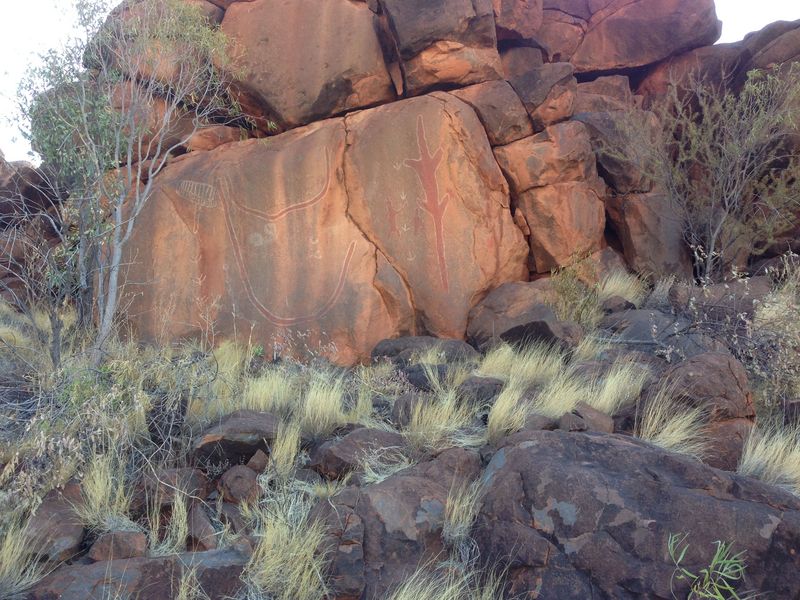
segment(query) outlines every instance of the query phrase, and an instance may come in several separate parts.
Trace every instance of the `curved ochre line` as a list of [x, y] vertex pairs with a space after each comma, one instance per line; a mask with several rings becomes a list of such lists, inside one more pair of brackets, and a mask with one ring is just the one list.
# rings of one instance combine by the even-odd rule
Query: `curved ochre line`
[[287, 207], [274, 213], [269, 213], [246, 206], [231, 196], [230, 201], [241, 211], [271, 223], [275, 222], [294, 212], [309, 208], [320, 202], [327, 194], [330, 188], [331, 181], [330, 166], [330, 153], [326, 151], [326, 179], [321, 191], [312, 198], [303, 202]]
[[241, 248], [241, 244], [235, 229], [228, 202], [232, 195], [230, 180], [224, 176], [220, 180], [220, 196], [226, 224], [233, 248], [235, 260], [249, 300], [265, 319], [276, 326], [289, 326], [317, 320], [321, 318], [333, 308], [344, 290], [346, 279], [355, 250], [356, 242], [351, 242], [349, 247], [340, 272], [336, 287], [326, 302], [312, 314], [293, 317], [286, 317], [278, 315], [264, 306], [258, 298], [250, 280]]

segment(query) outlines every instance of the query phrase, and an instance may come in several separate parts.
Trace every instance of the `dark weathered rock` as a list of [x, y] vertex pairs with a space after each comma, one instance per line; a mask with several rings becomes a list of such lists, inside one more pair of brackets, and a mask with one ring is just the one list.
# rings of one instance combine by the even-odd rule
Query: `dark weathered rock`
[[[374, 22], [374, 15], [365, 4], [357, 2], [328, 2], [321, 5], [314, 0], [259, 0], [252, 2], [235, 3], [226, 12], [221, 28], [230, 40], [229, 46], [237, 77], [235, 82], [243, 107], [249, 114], [273, 121], [281, 128], [295, 127], [347, 111], [394, 100], [395, 92], [382, 53]], [[303, 43], [308, 39], [314, 39], [314, 44]]]
[[643, 351], [658, 355], [670, 361], [685, 359], [708, 351], [726, 351], [727, 347], [722, 343], [713, 339], [706, 335], [693, 329], [690, 321], [684, 317], [672, 315], [653, 309], [638, 309], [609, 314], [601, 321], [600, 326], [612, 334], [616, 343], [629, 344], [631, 349]]
[[532, 66], [524, 73], [510, 79], [511, 84], [521, 99], [532, 120], [535, 130], [540, 131], [548, 126], [567, 119], [572, 116], [577, 92], [577, 81], [574, 76], [574, 67], [568, 63], [547, 63], [538, 67]]
[[691, 279], [692, 269], [689, 250], [683, 235], [683, 224], [676, 207], [665, 193], [648, 193], [609, 197], [605, 199], [609, 224], [616, 233], [622, 245], [625, 258], [630, 267], [637, 272], [656, 278], [673, 275], [682, 280]]
[[212, 600], [235, 596], [242, 585], [240, 578], [241, 572], [249, 557], [249, 547], [244, 544], [235, 548], [154, 558], [136, 558], [98, 562], [90, 565], [67, 565], [57, 570], [23, 596], [27, 600], [104, 600], [108, 598], [129, 597], [141, 600], [162, 600], [175, 597], [182, 575], [193, 569], [201, 588]]
[[485, 129], [491, 145], [496, 146], [505, 145], [533, 134], [533, 128], [527, 112], [520, 99], [509, 84], [505, 81], [490, 81], [451, 92], [456, 96], [468, 104], [474, 109]]
[[755, 419], [755, 410], [745, 367], [728, 353], [709, 352], [700, 354], [679, 363], [664, 373], [663, 381], [674, 387], [676, 399], [690, 406], [703, 408], [709, 424], [706, 430], [706, 438], [709, 443], [709, 455], [704, 461], [711, 465], [725, 470], [735, 470], [741, 457], [743, 445], [751, 430]]
[[191, 551], [205, 551], [217, 549], [218, 544], [218, 535], [203, 505], [195, 503], [188, 512], [188, 530], [187, 549]]
[[510, 329], [536, 320], [556, 320], [555, 314], [548, 304], [555, 300], [555, 292], [550, 282], [543, 279], [533, 282], [515, 282], [502, 285], [494, 290], [470, 312], [467, 334], [468, 338], [473, 344], [482, 349], [500, 341], [501, 335]]
[[92, 545], [88, 552], [87, 556], [94, 561], [103, 561], [123, 559], [145, 556], [147, 549], [147, 536], [142, 531], [111, 531], [101, 535]]
[[516, 326], [504, 332], [500, 337], [503, 341], [516, 346], [523, 346], [535, 343], [544, 343], [567, 350], [573, 348], [579, 344], [584, 337], [585, 333], [582, 327], [576, 323], [569, 321], [560, 321], [549, 319], [542, 319]]
[[405, 439], [400, 433], [363, 427], [349, 433], [341, 438], [323, 443], [312, 455], [310, 467], [329, 479], [340, 478], [357, 470], [365, 456], [375, 453], [383, 449], [402, 449], [405, 445]]
[[236, 465], [225, 472], [220, 479], [218, 486], [219, 490], [222, 494], [225, 501], [237, 504], [243, 504], [250, 503], [257, 499], [260, 491], [257, 479], [257, 474], [251, 469], [244, 465]]
[[494, 14], [498, 40], [526, 40], [532, 38], [538, 31], [541, 26], [543, 17], [542, 0], [493, 0]]
[[402, 62], [405, 87], [409, 94], [415, 95], [440, 84], [457, 84], [462, 86], [501, 78], [500, 58], [497, 52], [495, 25], [492, 4], [487, 1], [473, 2], [469, 0], [382, 0], [381, 5], [387, 17], [396, 48]]
[[772, 289], [772, 280], [766, 276], [758, 276], [747, 279], [715, 284], [699, 287], [680, 283], [673, 286], [669, 293], [670, 302], [675, 309], [689, 312], [705, 321], [715, 321], [720, 323], [741, 324], [741, 318], [749, 319], [753, 317], [756, 306]]
[[490, 377], [484, 377], [472, 375], [460, 384], [457, 391], [460, 398], [476, 407], [487, 407], [491, 406], [496, 398], [500, 393], [505, 385], [504, 381]]
[[759, 482], [719, 471], [687, 458], [661, 450], [634, 439], [611, 435], [539, 431], [527, 433], [527, 440], [498, 450], [483, 475], [487, 490], [477, 524], [475, 537], [482, 557], [498, 557], [508, 568], [509, 594], [535, 594], [542, 598], [565, 600], [596, 598], [632, 599], [686, 597], [685, 582], [673, 579], [675, 567], [665, 552], [669, 535], [687, 531], [690, 546], [683, 565], [694, 572], [709, 564], [716, 539], [733, 543], [734, 550], [747, 550], [747, 589], [793, 599], [800, 586], [800, 562], [796, 549], [800, 543], [800, 499]]
[[434, 459], [392, 476], [380, 483], [360, 487], [351, 487], [326, 502], [318, 504], [312, 513], [313, 518], [322, 520], [328, 528], [329, 536], [326, 547], [331, 553], [329, 579], [337, 598], [385, 598], [387, 591], [402, 582], [421, 565], [444, 552], [441, 531], [448, 493], [455, 483], [473, 479], [480, 472], [480, 459], [477, 453], [456, 448], [443, 452]]
[[46, 561], [59, 562], [69, 559], [79, 552], [85, 533], [84, 527], [73, 507], [83, 502], [80, 485], [73, 482], [60, 489], [53, 490], [47, 494], [29, 521], [25, 534], [29, 541], [27, 550]]
[[231, 464], [236, 464], [247, 461], [259, 450], [267, 452], [270, 443], [274, 440], [281, 421], [272, 414], [246, 410], [238, 410], [223, 418], [220, 423], [212, 427], [196, 438], [193, 443], [194, 456], [200, 461], [217, 462], [227, 461]]
[[400, 366], [408, 365], [415, 358], [433, 351], [440, 357], [441, 363], [466, 362], [473, 362], [479, 360], [479, 354], [468, 344], [460, 340], [448, 339], [441, 339], [429, 336], [410, 336], [398, 338], [383, 340], [374, 347], [371, 353], [372, 361], [387, 359]]

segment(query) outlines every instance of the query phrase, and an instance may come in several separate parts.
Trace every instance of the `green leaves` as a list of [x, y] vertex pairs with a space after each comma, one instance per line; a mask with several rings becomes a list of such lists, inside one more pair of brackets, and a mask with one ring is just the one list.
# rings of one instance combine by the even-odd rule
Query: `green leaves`
[[[715, 552], [708, 566], [702, 568], [695, 572], [683, 566], [689, 546], [687, 542], [688, 533], [671, 534], [668, 539], [668, 553], [675, 566], [671, 583], [678, 581], [688, 583], [688, 594], [685, 600], [749, 600], [756, 597], [754, 593], [749, 592], [739, 593], [736, 589], [745, 578], [745, 571], [744, 552], [732, 553], [732, 544], [720, 541], [714, 541]], [[678, 598], [673, 586], [672, 592], [674, 598]]]

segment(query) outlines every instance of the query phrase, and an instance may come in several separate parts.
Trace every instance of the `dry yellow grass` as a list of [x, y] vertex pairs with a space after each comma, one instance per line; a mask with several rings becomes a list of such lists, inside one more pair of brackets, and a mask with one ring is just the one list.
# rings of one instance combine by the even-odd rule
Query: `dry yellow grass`
[[482, 376], [492, 377], [527, 385], [537, 385], [548, 381], [555, 377], [563, 367], [564, 359], [562, 353], [551, 345], [543, 344], [531, 344], [521, 349], [517, 349], [507, 344], [501, 344], [488, 351], [478, 368], [477, 373]]
[[536, 394], [531, 407], [531, 412], [547, 417], [557, 419], [566, 413], [572, 411], [579, 402], [589, 400], [590, 387], [587, 381], [568, 368], [564, 368]]
[[648, 399], [635, 427], [635, 435], [640, 438], [664, 449], [700, 459], [704, 457], [707, 451], [707, 444], [703, 432], [705, 424], [703, 410], [699, 407], [694, 408], [682, 406], [673, 400], [675, 389], [669, 385], [664, 385], [652, 396]]
[[309, 522], [308, 513], [311, 505], [302, 495], [286, 486], [279, 486], [265, 501], [256, 506], [243, 506], [243, 515], [253, 526], [257, 540], [253, 553], [242, 574], [242, 579], [245, 584], [245, 597], [249, 600], [324, 600], [328, 592], [325, 582], [326, 556], [321, 550], [325, 535], [324, 527], [318, 522]]
[[496, 600], [503, 597], [503, 586], [502, 578], [494, 575], [483, 577], [467, 567], [455, 565], [450, 567], [445, 565], [437, 569], [422, 567], [405, 580], [402, 584], [389, 594], [386, 600]]
[[462, 481], [451, 488], [446, 501], [442, 534], [443, 541], [457, 559], [466, 564], [470, 561], [474, 554], [474, 542], [470, 536], [480, 509], [484, 491], [484, 487], [479, 479], [474, 481]]
[[277, 416], [288, 417], [298, 401], [299, 391], [296, 378], [291, 376], [286, 370], [276, 367], [266, 370], [257, 377], [248, 379], [244, 382], [243, 401], [242, 408], [263, 412], [271, 412]]
[[11, 520], [0, 533], [0, 598], [11, 599], [22, 593], [48, 574], [50, 567], [39, 561], [40, 557], [30, 551], [30, 537], [26, 530], [26, 524], [16, 520]]
[[277, 432], [276, 437], [270, 449], [269, 466], [271, 472], [281, 480], [287, 480], [294, 474], [297, 463], [301, 445], [301, 432], [298, 426], [292, 422], [282, 422]]
[[488, 415], [486, 436], [489, 443], [495, 444], [504, 437], [520, 430], [524, 427], [526, 420], [530, 413], [530, 403], [527, 399], [523, 401], [526, 390], [526, 386], [512, 382], [504, 386], [491, 408]]
[[774, 426], [763, 430], [754, 430], [746, 441], [741, 459], [737, 470], [740, 474], [757, 478], [767, 483], [781, 487], [795, 494], [800, 496], [800, 431], [797, 427], [789, 428], [781, 428]]
[[164, 528], [162, 524], [161, 503], [156, 499], [150, 505], [147, 516], [148, 524], [148, 547], [150, 556], [165, 556], [185, 552], [188, 535], [188, 509], [186, 495], [179, 490], [175, 490], [169, 517]]
[[621, 297], [637, 307], [641, 306], [647, 294], [647, 284], [639, 277], [626, 271], [616, 270], [605, 275], [598, 284], [597, 289], [597, 294], [598, 302], [601, 303], [608, 299], [616, 296]]
[[402, 432], [406, 438], [409, 447], [416, 451], [434, 451], [458, 445], [468, 445], [479, 440], [472, 440], [468, 431], [472, 425], [476, 415], [475, 409], [461, 400], [455, 390], [451, 389], [433, 395], [415, 405], [408, 424]]
[[586, 335], [581, 341], [571, 352], [571, 359], [574, 361], [590, 361], [596, 359], [605, 350], [610, 348], [610, 344], [601, 338], [594, 335]]
[[315, 375], [309, 385], [302, 402], [295, 410], [295, 418], [302, 432], [310, 436], [326, 436], [333, 432], [336, 428], [349, 422], [349, 417], [345, 410], [344, 403], [344, 386], [341, 378], [329, 373], [320, 373]]
[[624, 361], [616, 361], [606, 375], [598, 380], [591, 382], [588, 396], [584, 401], [589, 405], [598, 410], [612, 416], [618, 413], [620, 409], [636, 401], [639, 397], [649, 374], [648, 370], [643, 366], [636, 363]]
[[417, 462], [407, 455], [403, 448], [397, 447], [390, 447], [386, 448], [378, 448], [364, 454], [359, 461], [359, 468], [362, 473], [361, 479], [364, 484], [370, 484], [379, 483], [391, 476], [415, 465]]
[[87, 528], [97, 533], [115, 530], [139, 530], [138, 526], [132, 522], [129, 515], [132, 498], [132, 494], [129, 489], [126, 470], [127, 462], [123, 457], [113, 451], [108, 453], [94, 455], [81, 482], [82, 502], [75, 504], [75, 512]]

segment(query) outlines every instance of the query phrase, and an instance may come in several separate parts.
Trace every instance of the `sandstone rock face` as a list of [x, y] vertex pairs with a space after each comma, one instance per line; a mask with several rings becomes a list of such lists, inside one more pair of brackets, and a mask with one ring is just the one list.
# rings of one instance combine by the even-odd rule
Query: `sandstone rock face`
[[609, 219], [621, 242], [626, 260], [634, 271], [658, 277], [675, 275], [682, 279], [691, 278], [691, 266], [690, 257], [682, 235], [682, 222], [677, 208], [672, 206], [666, 194], [651, 193], [608, 197], [605, 201]]
[[580, 122], [567, 122], [551, 126], [541, 133], [495, 149], [495, 156], [510, 185], [512, 191], [516, 196], [533, 188], [571, 180], [586, 180], [596, 177], [595, 157], [586, 128]]
[[522, 100], [532, 120], [536, 131], [540, 131], [547, 126], [569, 118], [573, 115], [577, 88], [577, 82], [573, 75], [574, 67], [568, 63], [551, 63], [531, 67], [509, 80]]
[[401, 61], [407, 94], [415, 95], [441, 84], [457, 84], [461, 86], [501, 78], [501, 67], [496, 45], [496, 35], [492, 1], [486, 0], [382, 0], [381, 5], [386, 14], [395, 46]]
[[353, 109], [390, 101], [395, 98], [393, 85], [385, 64], [372, 13], [364, 3], [337, 0], [321, 3], [314, 0], [255, 0], [251, 2], [236, 2], [228, 8], [222, 23], [222, 30], [231, 40], [234, 62], [245, 74], [239, 84], [244, 96], [242, 105], [267, 119], [274, 119], [280, 127], [293, 127]]
[[494, 15], [498, 40], [524, 40], [532, 38], [541, 27], [543, 18], [543, 5], [542, 0], [493, 0]]
[[[420, 330], [444, 337], [463, 338], [469, 308], [492, 288], [505, 282], [524, 278], [525, 241], [511, 220], [507, 185], [493, 157], [484, 131], [472, 108], [449, 94], [434, 94], [319, 123], [272, 138], [229, 144], [208, 153], [193, 153], [173, 162], [157, 179], [155, 192], [141, 216], [132, 245], [128, 281], [148, 282], [146, 286], [129, 286], [138, 332], [151, 339], [163, 334], [174, 339], [196, 334], [209, 317], [219, 332], [239, 331], [267, 347], [307, 356], [315, 352], [347, 364], [367, 357], [378, 340]], [[172, 314], [163, 329], [165, 310]], [[176, 268], [163, 270], [165, 260]]]
[[533, 134], [532, 124], [523, 104], [507, 81], [491, 81], [458, 90], [453, 92], [455, 96], [467, 103], [475, 110], [485, 129], [492, 146], [505, 145]]
[[712, 45], [720, 36], [721, 24], [716, 17], [714, 0], [599, 0], [593, 3], [582, 0], [545, 0], [543, 24], [535, 38], [549, 56], [551, 62], [568, 61], [574, 64], [577, 72], [603, 71], [644, 66], [701, 46]]
[[555, 431], [526, 431], [525, 441], [510, 443], [495, 454], [482, 476], [488, 490], [477, 523], [476, 540], [482, 557], [508, 557], [509, 595], [537, 592], [538, 597], [578, 600], [595, 597], [621, 599], [688, 597], [684, 582], [673, 580], [674, 567], [665, 551], [670, 534], [688, 531], [690, 547], [683, 564], [690, 570], [707, 566], [716, 540], [733, 540], [736, 548], [747, 549], [747, 588], [771, 593], [776, 597], [793, 597], [800, 588], [796, 552], [800, 539], [800, 502], [796, 497], [752, 480], [719, 471], [630, 438]]

